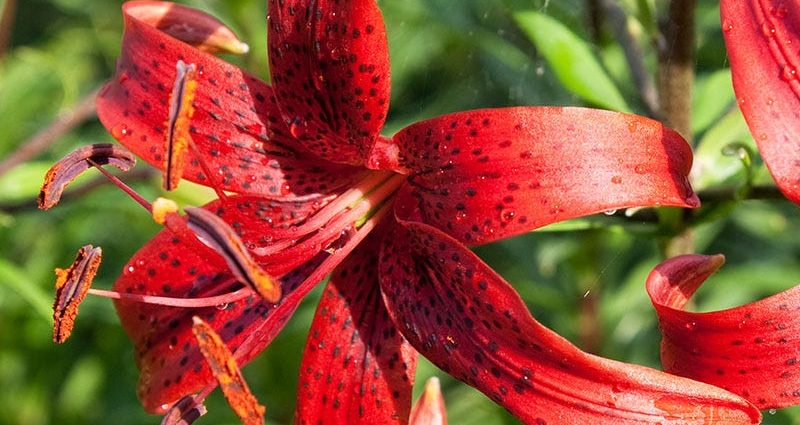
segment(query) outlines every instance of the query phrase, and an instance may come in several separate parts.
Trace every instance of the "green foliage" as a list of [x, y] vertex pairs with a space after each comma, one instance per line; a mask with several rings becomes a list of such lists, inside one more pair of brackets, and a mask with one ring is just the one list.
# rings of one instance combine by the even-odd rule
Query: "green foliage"
[[539, 51], [546, 59], [555, 74], [563, 85], [569, 90], [594, 105], [620, 111], [626, 111], [630, 110], [614, 84], [588, 47], [587, 43], [558, 21], [545, 14], [531, 11], [518, 13], [515, 16], [520, 26], [528, 35]]
[[[63, 347], [52, 344], [50, 314], [54, 268], [69, 265], [79, 247], [90, 243], [104, 248], [104, 260], [94, 286], [109, 289], [126, 260], [159, 229], [143, 210], [107, 184], [43, 213], [34, 208], [39, 182], [49, 164], [79, 144], [112, 140], [94, 119], [54, 143], [38, 157], [0, 177], [0, 386], [0, 425], [157, 423], [159, 418], [144, 414], [135, 396], [137, 374], [131, 347], [109, 301], [90, 297], [84, 304], [73, 336]], [[467, 1], [437, 0], [380, 1], [386, 19], [392, 59], [392, 103], [386, 130], [391, 133], [411, 122], [452, 111], [484, 107], [537, 104], [598, 106], [623, 111], [644, 112], [619, 47], [607, 27], [589, 36], [586, 2], [577, 0], [542, 1], [516, 0]], [[658, 367], [658, 334], [654, 311], [644, 290], [644, 278], [662, 258], [659, 246], [672, 230], [644, 220], [599, 215], [555, 226], [475, 250], [516, 287], [537, 319], [579, 345], [611, 358]], [[112, 74], [122, 32], [118, 1], [70, 0], [20, 0], [10, 49], [0, 61], [0, 159], [5, 157]], [[728, 263], [699, 294], [697, 308], [707, 310], [728, 307], [771, 295], [800, 280], [797, 208], [786, 201], [737, 201], [712, 210], [695, 230], [699, 252], [727, 254]], [[698, 76], [695, 94], [693, 132], [697, 142], [693, 182], [698, 189], [741, 185], [771, 182], [757, 157], [748, 173], [739, 159], [721, 153], [731, 142], [754, 146], [733, 98], [713, 2], [701, 2], [698, 11]], [[319, 293], [318, 289], [305, 300], [290, 323], [270, 348], [244, 370], [252, 389], [267, 407], [268, 424], [291, 423], [300, 357]], [[235, 29], [252, 48], [246, 58], [227, 58], [266, 79], [265, 2], [244, 0], [190, 0], [184, 2], [211, 11]], [[441, 377], [451, 424], [510, 424], [519, 423], [487, 398], [423, 361], [418, 368], [418, 383], [433, 375]], [[662, 1], [628, 0], [622, 2], [645, 52], [645, 62], [654, 73], [654, 54], [650, 47]], [[209, 414], [198, 423], [213, 424], [237, 423], [235, 417], [218, 393], [209, 398]], [[184, 184], [174, 197], [181, 203], [198, 204], [209, 198], [208, 190]], [[765, 415], [765, 424], [787, 424], [800, 422], [800, 410], [792, 408]], [[158, 177], [134, 181], [135, 188], [151, 200], [160, 194]], [[581, 327], [581, 316], [588, 304], [596, 304], [595, 327]]]

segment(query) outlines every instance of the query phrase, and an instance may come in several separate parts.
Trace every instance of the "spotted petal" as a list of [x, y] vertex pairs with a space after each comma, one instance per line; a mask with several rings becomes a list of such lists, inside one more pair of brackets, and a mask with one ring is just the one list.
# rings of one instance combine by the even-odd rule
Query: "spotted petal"
[[377, 280], [377, 268], [379, 245], [383, 236], [377, 229], [335, 272], [326, 288], [312, 324], [301, 365], [296, 419], [298, 424], [405, 424], [409, 415], [411, 400], [411, 391], [416, 363], [416, 353], [395, 327], [384, 306]]
[[405, 222], [393, 237], [387, 239], [380, 259], [380, 279], [388, 309], [403, 334], [420, 353], [451, 375], [479, 389], [527, 423], [612, 424], [706, 424], [710, 423], [743, 424], [758, 423], [760, 412], [744, 399], [718, 388], [636, 365], [625, 364], [584, 353], [536, 321], [512, 287], [459, 242], [431, 226], [416, 222]]
[[[289, 133], [280, 116], [271, 87], [232, 65], [179, 40], [164, 32], [158, 22], [165, 21], [176, 27], [180, 18], [189, 15], [196, 17], [200, 12], [177, 4], [156, 2], [128, 2], [123, 5], [125, 32], [115, 78], [107, 83], [97, 99], [97, 109], [100, 120], [117, 140], [152, 165], [165, 170], [166, 144], [170, 131], [188, 131], [188, 134], [172, 135], [171, 139], [180, 140], [190, 138], [194, 147], [189, 147], [183, 172], [184, 178], [206, 185], [240, 193], [276, 197], [293, 197], [324, 194], [351, 181], [354, 170], [315, 159], [305, 151]], [[187, 126], [172, 125], [179, 117], [171, 116], [182, 108], [170, 108], [170, 99], [181, 92], [174, 89], [178, 73], [178, 60], [196, 68], [192, 99], [184, 99], [193, 109]], [[154, 21], [152, 15], [154, 5], [165, 5], [170, 9], [160, 21]]]
[[384, 123], [389, 104], [390, 88], [390, 68], [386, 32], [380, 10], [374, 0], [269, 0], [268, 5], [268, 42], [271, 75], [279, 105], [292, 133], [303, 142], [305, 147], [321, 157], [336, 162], [352, 164], [362, 164]]
[[[191, 329], [193, 316], [197, 316], [208, 322], [234, 352], [239, 364], [245, 364], [266, 347], [282, 328], [306, 293], [320, 280], [306, 279], [327, 255], [309, 251], [304, 258], [294, 258], [293, 271], [287, 272], [284, 265], [264, 263], [265, 270], [280, 280], [283, 297], [276, 305], [265, 301], [255, 294], [236, 302], [201, 308], [169, 307], [120, 300], [115, 304], [123, 326], [136, 346], [136, 361], [141, 372], [139, 390], [140, 399], [147, 411], [162, 412], [181, 397], [195, 392], [215, 381], [197, 347]], [[130, 259], [114, 288], [123, 294], [179, 298], [207, 297], [227, 293], [242, 287], [233, 276], [223, 258], [198, 240], [189, 240], [185, 235], [177, 236], [167, 229], [156, 236]], [[239, 235], [246, 244], [256, 247], [269, 237], [270, 229], [302, 220], [314, 211], [313, 203], [298, 204], [269, 202], [259, 198], [231, 197], [225, 202], [219, 201], [204, 207], [218, 214], [235, 229], [239, 229]]]
[[800, 286], [754, 303], [722, 311], [699, 313], [684, 311], [685, 304], [708, 277], [722, 265], [724, 258], [720, 256], [686, 255], [669, 259], [655, 268], [647, 280], [647, 289], [658, 314], [663, 337], [661, 349], [662, 362], [666, 371], [725, 388], [749, 400], [761, 409], [781, 407], [800, 404], [800, 317], [797, 312], [800, 307]]
[[765, 162], [781, 191], [793, 202], [800, 203], [800, 117], [797, 112], [800, 108], [800, 73], [800, 54], [796, 47], [800, 41], [800, 9], [796, 1], [768, 0], [724, 0], [720, 2], [723, 33], [731, 66], [733, 82], [739, 105]]
[[474, 244], [487, 243], [569, 218], [627, 207], [662, 205], [694, 207], [700, 203], [688, 184], [687, 175], [691, 168], [692, 156], [688, 145], [678, 134], [655, 121], [640, 116], [580, 108], [542, 107], [521, 107], [515, 108], [481, 110], [451, 114], [412, 125], [395, 135], [394, 140], [399, 150], [397, 168], [409, 174], [408, 185], [417, 202], [410, 208], [420, 208], [423, 220], [465, 243]]

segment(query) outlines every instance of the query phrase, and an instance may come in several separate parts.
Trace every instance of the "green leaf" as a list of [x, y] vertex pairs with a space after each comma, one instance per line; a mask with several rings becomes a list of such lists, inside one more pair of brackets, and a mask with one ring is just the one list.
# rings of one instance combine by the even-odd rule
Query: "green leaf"
[[629, 112], [629, 108], [619, 91], [588, 46], [586, 42], [556, 20], [537, 12], [527, 11], [515, 14], [516, 21], [544, 57], [561, 83], [570, 91], [592, 104], [613, 110]]
[[0, 282], [9, 287], [25, 300], [40, 317], [49, 322], [51, 319], [52, 313], [50, 303], [50, 299], [41, 288], [34, 285], [27, 277], [25, 272], [7, 260], [0, 259]]
[[698, 144], [694, 154], [693, 181], [693, 186], [696, 190], [708, 188], [725, 182], [743, 171], [742, 163], [737, 157], [725, 156], [722, 150], [728, 145], [735, 142], [745, 143], [755, 150], [755, 146], [746, 124], [738, 108], [733, 108], [726, 114], [716, 120], [716, 124], [707, 130]]
[[726, 68], [714, 72], [709, 75], [698, 77], [692, 103], [693, 116], [692, 125], [692, 132], [696, 134], [700, 133], [706, 130], [720, 118], [735, 100], [735, 95], [733, 91], [730, 70]]
[[39, 193], [45, 174], [52, 164], [44, 162], [27, 162], [19, 165], [0, 177], [0, 202], [16, 202], [29, 199], [33, 206], [33, 201]]

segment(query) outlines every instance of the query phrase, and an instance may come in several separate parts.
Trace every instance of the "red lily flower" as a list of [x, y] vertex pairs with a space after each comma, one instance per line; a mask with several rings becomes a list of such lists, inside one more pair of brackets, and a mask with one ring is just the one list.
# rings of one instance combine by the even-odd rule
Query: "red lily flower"
[[[170, 226], [133, 256], [115, 285], [121, 322], [134, 342], [141, 375], [139, 395], [147, 411], [162, 412], [189, 394], [205, 393], [216, 384], [192, 336], [193, 316], [203, 320], [227, 344], [239, 364], [246, 364], [272, 340], [310, 289], [333, 271], [317, 311], [302, 361], [297, 416], [298, 423], [403, 423], [408, 419], [417, 350], [452, 375], [474, 386], [528, 423], [752, 423], [760, 413], [747, 401], [719, 388], [645, 368], [595, 357], [581, 351], [534, 320], [513, 288], [464, 246], [492, 242], [562, 220], [606, 210], [649, 205], [698, 206], [687, 180], [692, 154], [681, 137], [657, 122], [638, 116], [578, 108], [521, 107], [460, 112], [414, 124], [390, 138], [378, 135], [388, 111], [390, 69], [383, 18], [374, 0], [318, 1], [270, 0], [268, 24], [272, 87], [203, 51], [242, 45], [216, 20], [186, 7], [158, 2], [128, 2], [123, 7], [126, 29], [116, 77], [102, 90], [97, 103], [100, 119], [118, 141], [167, 174], [165, 186], [174, 186], [174, 174], [215, 188], [221, 198], [205, 206], [229, 226], [203, 219], [208, 231], [234, 231], [242, 243], [216, 249]], [[251, 258], [282, 286], [280, 300], [263, 299], [242, 283], [238, 260]]]
[[800, 83], [798, 71], [800, 60], [795, 46], [800, 42], [800, 9], [796, 1], [754, 0], [722, 0], [720, 4], [723, 33], [731, 66], [733, 84], [739, 105], [761, 154], [777, 185], [787, 198], [800, 205], [800, 144], [800, 118], [796, 115], [800, 107]]
[[777, 408], [800, 404], [800, 375], [797, 371], [798, 367], [800, 320], [793, 312], [799, 310], [800, 286], [744, 306], [716, 312], [698, 313], [683, 311], [684, 306], [702, 283], [724, 263], [724, 256], [683, 255], [669, 259], [655, 268], [647, 279], [647, 289], [658, 315], [663, 337], [661, 349], [662, 363], [666, 371], [719, 386], [750, 400], [760, 409]]

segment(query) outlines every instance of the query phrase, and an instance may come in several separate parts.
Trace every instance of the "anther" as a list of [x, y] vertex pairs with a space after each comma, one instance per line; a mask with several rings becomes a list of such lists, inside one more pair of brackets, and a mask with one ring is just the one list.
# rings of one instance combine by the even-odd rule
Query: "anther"
[[176, 66], [176, 77], [170, 99], [170, 108], [166, 126], [163, 184], [164, 190], [174, 190], [183, 176], [188, 149], [191, 142], [190, 130], [190, 122], [194, 112], [193, 102], [197, 85], [195, 64], [186, 64], [179, 59]]
[[91, 285], [102, 258], [102, 248], [96, 248], [90, 245], [86, 245], [80, 249], [72, 265], [66, 269], [54, 269], [57, 276], [55, 287], [56, 295], [53, 307], [54, 330], [53, 339], [55, 343], [63, 343], [71, 334], [78, 311], [79, 304], [83, 301]]
[[38, 199], [39, 208], [45, 210], [50, 208], [58, 203], [65, 188], [77, 177], [86, 170], [94, 166], [103, 171], [101, 165], [111, 165], [123, 171], [129, 171], [135, 164], [136, 160], [132, 153], [119, 146], [110, 144], [93, 144], [78, 148], [61, 159], [49, 169], [45, 177]]
[[194, 315], [192, 330], [198, 343], [201, 352], [209, 366], [213, 375], [219, 384], [223, 394], [231, 407], [244, 424], [249, 425], [263, 424], [263, 418], [265, 409], [257, 400], [248, 387], [232, 353], [212, 327], [198, 317]]

